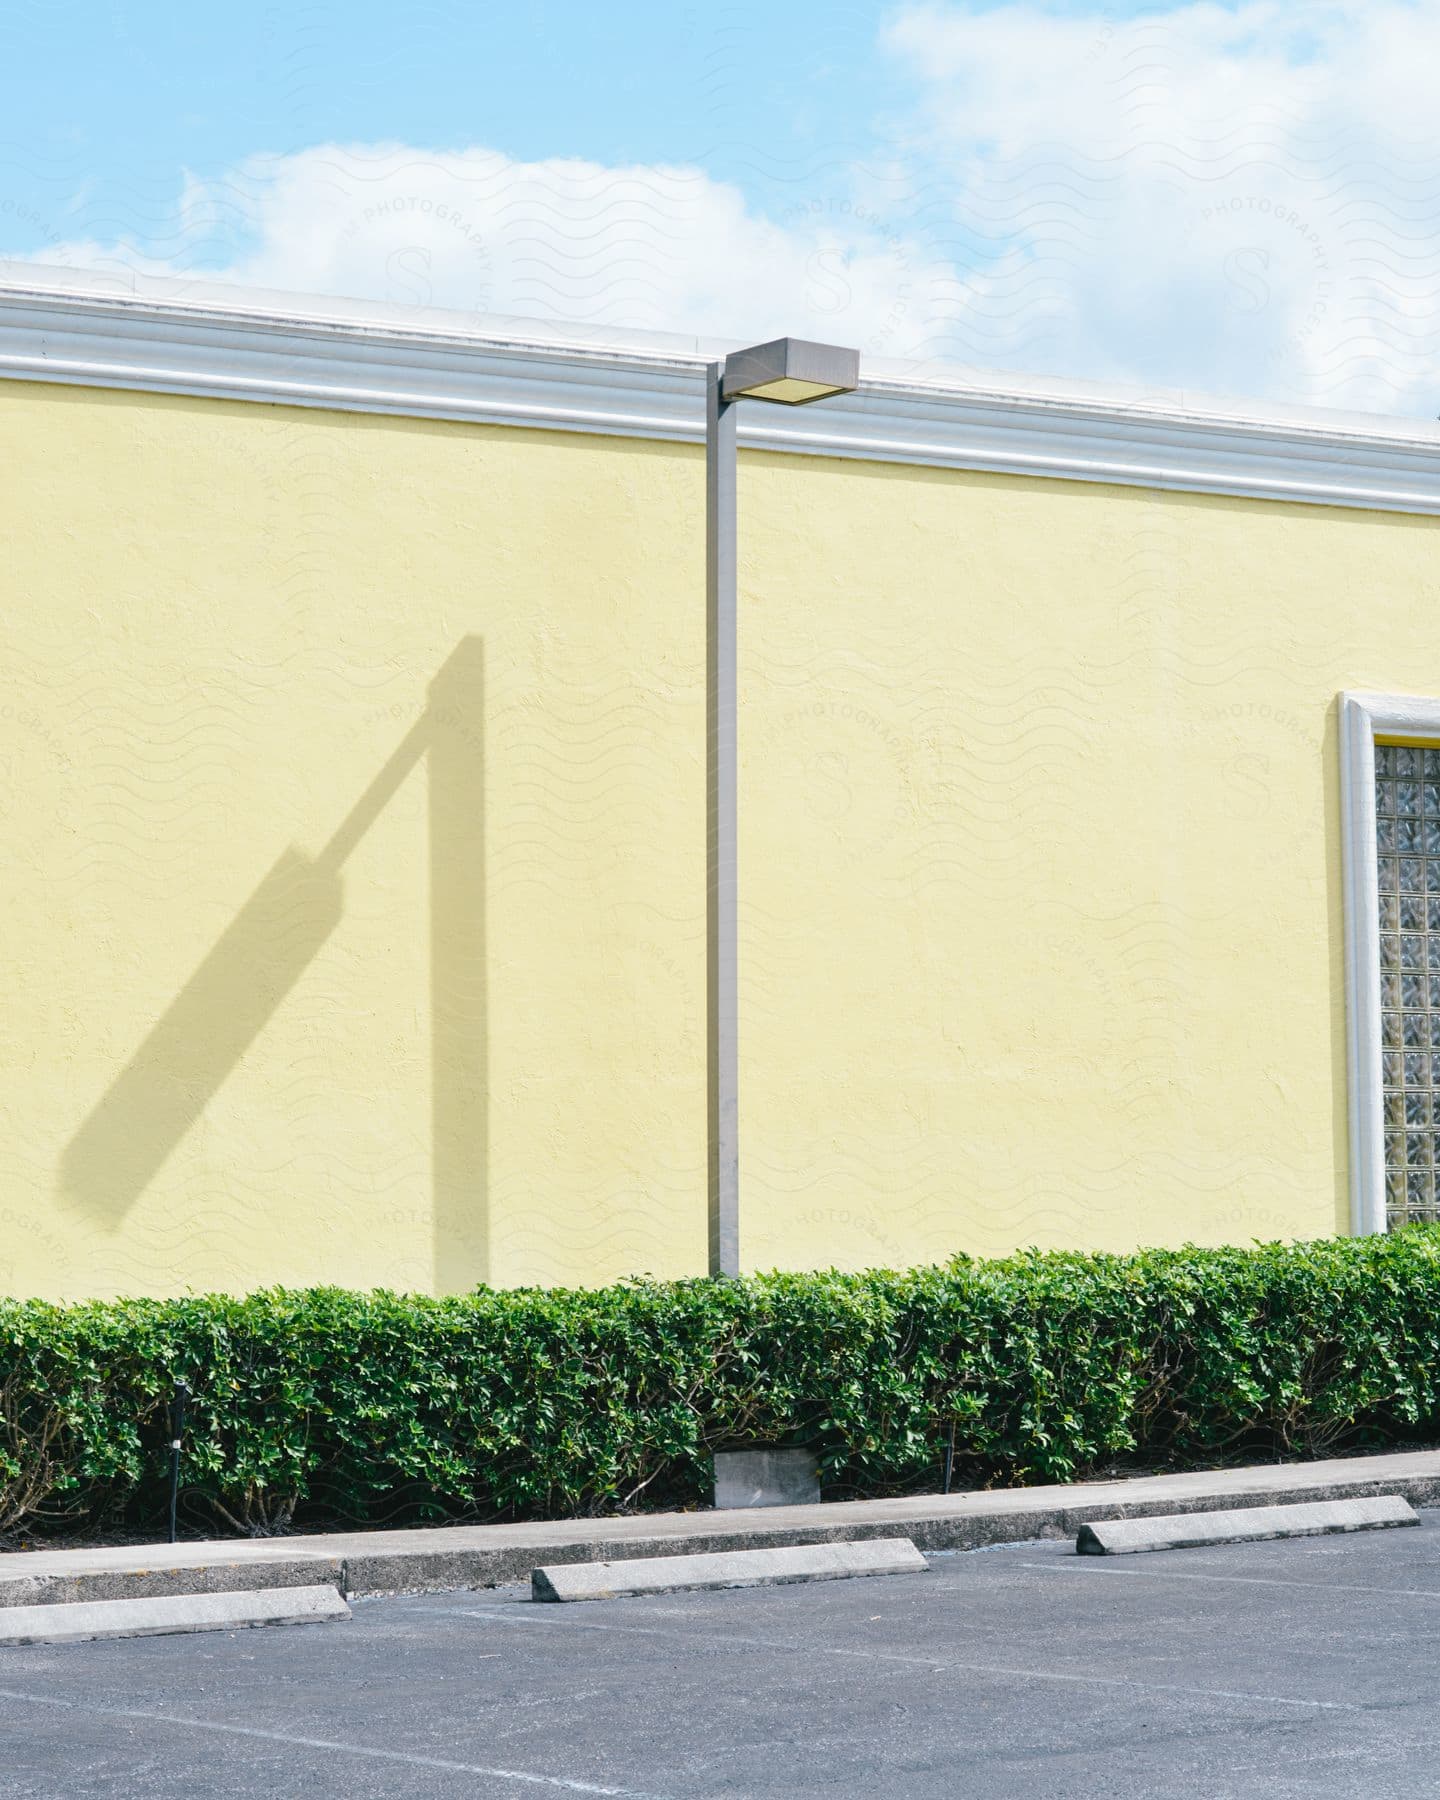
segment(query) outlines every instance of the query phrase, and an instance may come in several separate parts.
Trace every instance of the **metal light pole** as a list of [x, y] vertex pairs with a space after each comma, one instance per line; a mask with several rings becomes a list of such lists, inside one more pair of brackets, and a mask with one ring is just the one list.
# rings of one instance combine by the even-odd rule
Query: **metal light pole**
[[707, 530], [707, 1024], [709, 1263], [711, 1276], [740, 1273], [739, 1220], [737, 818], [737, 610], [736, 407], [742, 397], [789, 405], [808, 404], [858, 386], [858, 351], [787, 338], [733, 353], [708, 367], [706, 430]]

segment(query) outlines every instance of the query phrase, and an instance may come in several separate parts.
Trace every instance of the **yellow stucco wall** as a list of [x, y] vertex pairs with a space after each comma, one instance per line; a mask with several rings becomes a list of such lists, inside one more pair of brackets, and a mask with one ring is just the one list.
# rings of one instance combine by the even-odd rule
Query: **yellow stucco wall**
[[[0, 809], [6, 850], [5, 993], [0, 1022], [0, 1290], [63, 1296], [319, 1282], [433, 1287], [700, 1272], [705, 1253], [703, 503], [700, 453], [673, 445], [15, 383], [0, 383], [5, 558], [0, 570]], [[1334, 693], [1345, 686], [1440, 694], [1435, 520], [850, 462], [755, 454], [742, 463], [742, 1246], [746, 1266], [900, 1263], [1030, 1244], [1097, 1246], [1325, 1233], [1345, 1227], [1345, 1109]]]

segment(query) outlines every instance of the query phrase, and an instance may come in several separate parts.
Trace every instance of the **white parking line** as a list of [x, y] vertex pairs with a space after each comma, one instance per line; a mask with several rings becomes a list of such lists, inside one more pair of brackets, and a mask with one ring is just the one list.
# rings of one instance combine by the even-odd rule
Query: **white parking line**
[[[1309, 1582], [1292, 1579], [1253, 1577], [1103, 1564], [1091, 1559], [1077, 1558], [1075, 1562], [1060, 1562], [1043, 1564], [1021, 1563], [1018, 1567], [1063, 1575], [1099, 1574], [1113, 1578], [1122, 1576], [1154, 1579], [1252, 1585], [1412, 1598], [1440, 1601], [1440, 1592], [1434, 1591], [1343, 1583]], [[945, 1584], [952, 1592], [964, 1584]]]
[[964, 1672], [1070, 1685], [1096, 1686], [1322, 1710], [1368, 1711], [1360, 1704], [1144, 1681], [1139, 1679], [1011, 1667], [992, 1662], [974, 1663], [945, 1658], [911, 1656], [882, 1650], [827, 1646], [808, 1641], [801, 1644], [729, 1634], [601, 1622], [557, 1615], [557, 1610], [537, 1608], [534, 1614], [518, 1607], [508, 1611], [429, 1608], [417, 1609], [433, 1616], [473, 1618], [507, 1624], [526, 1624], [553, 1630], [564, 1628], [683, 1639], [693, 1647], [720, 1643], [748, 1649], [765, 1649], [812, 1657], [816, 1655], [900, 1664], [940, 1672]]
[[506, 1781], [583, 1794], [618, 1797], [622, 1800], [669, 1800], [669, 1797], [513, 1769], [475, 1765], [408, 1752], [370, 1747], [352, 1742], [318, 1739], [149, 1710], [117, 1708], [0, 1688], [0, 1699], [113, 1718], [171, 1724], [193, 1729], [366, 1758], [454, 1772], [462, 1772]]

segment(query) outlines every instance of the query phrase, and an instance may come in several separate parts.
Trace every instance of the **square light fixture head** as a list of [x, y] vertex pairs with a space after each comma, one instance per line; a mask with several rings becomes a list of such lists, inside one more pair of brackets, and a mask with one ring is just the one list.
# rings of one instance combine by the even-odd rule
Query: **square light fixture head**
[[784, 338], [729, 354], [725, 360], [722, 387], [723, 399], [751, 398], [789, 405], [801, 405], [857, 389], [859, 354], [857, 350], [790, 338]]

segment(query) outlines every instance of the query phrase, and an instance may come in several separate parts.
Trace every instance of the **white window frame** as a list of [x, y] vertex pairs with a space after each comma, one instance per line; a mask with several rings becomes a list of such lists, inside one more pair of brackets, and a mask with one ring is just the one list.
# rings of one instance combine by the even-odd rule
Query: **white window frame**
[[1440, 747], [1440, 700], [1383, 693], [1343, 692], [1340, 696], [1340, 760], [1344, 904], [1351, 1229], [1355, 1235], [1383, 1233], [1387, 1227], [1383, 1109], [1378, 874], [1375, 796], [1375, 745], [1377, 737], [1396, 742]]

